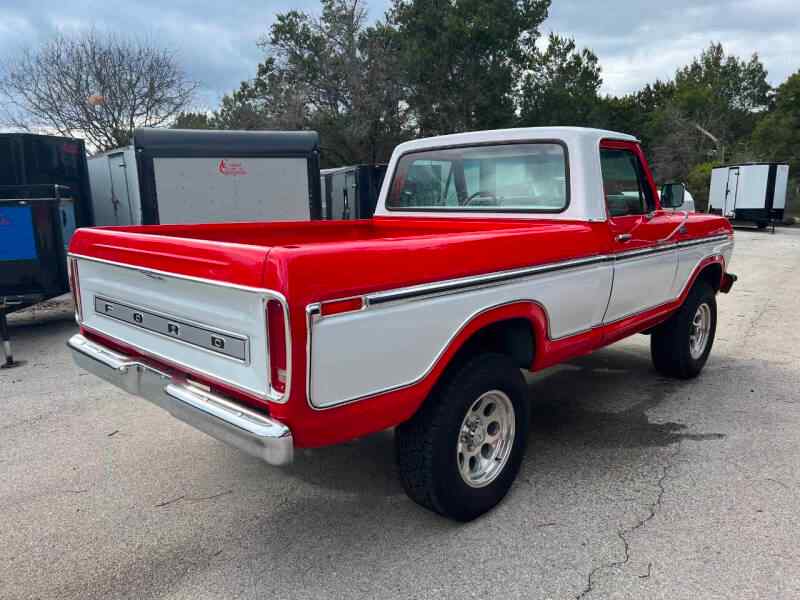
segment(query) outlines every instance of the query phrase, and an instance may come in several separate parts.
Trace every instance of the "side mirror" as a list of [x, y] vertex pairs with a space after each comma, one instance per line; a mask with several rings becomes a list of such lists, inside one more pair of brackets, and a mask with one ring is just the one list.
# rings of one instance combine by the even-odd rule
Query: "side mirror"
[[675, 209], [680, 207], [683, 205], [686, 191], [684, 184], [680, 183], [665, 183], [661, 189], [661, 207]]

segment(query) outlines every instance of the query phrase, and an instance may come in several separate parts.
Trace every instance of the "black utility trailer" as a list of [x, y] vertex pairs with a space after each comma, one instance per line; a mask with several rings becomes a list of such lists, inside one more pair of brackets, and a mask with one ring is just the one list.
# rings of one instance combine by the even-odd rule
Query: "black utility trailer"
[[78, 227], [95, 225], [93, 214], [86, 152], [84, 143], [81, 139], [56, 136], [21, 133], [0, 133], [0, 186], [54, 185], [67, 186], [70, 190], [70, 195], [76, 202], [76, 222]]
[[56, 185], [32, 185], [28, 186], [0, 186], [0, 330], [5, 358], [4, 367], [14, 366], [7, 324], [7, 314], [68, 292], [67, 251], [69, 240], [76, 227], [76, 200], [68, 187]]
[[383, 164], [374, 164], [370, 165], [358, 165], [320, 170], [320, 183], [322, 202], [322, 219], [333, 220], [367, 219], [373, 216], [387, 166]]
[[67, 292], [69, 288], [66, 267], [66, 247], [75, 228], [93, 224], [84, 142], [79, 139], [19, 133], [0, 134], [0, 337], [3, 343], [4, 367], [16, 364], [12, 357], [6, 316], [10, 313]]

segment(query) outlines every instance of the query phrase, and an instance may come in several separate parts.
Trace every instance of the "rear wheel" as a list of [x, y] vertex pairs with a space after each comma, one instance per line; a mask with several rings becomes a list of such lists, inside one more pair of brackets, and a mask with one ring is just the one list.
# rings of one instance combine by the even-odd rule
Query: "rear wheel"
[[503, 354], [479, 354], [465, 363], [431, 396], [411, 420], [399, 426], [396, 431], [396, 446], [398, 469], [403, 486], [410, 498], [422, 506], [458, 521], [469, 521], [488, 511], [503, 499], [518, 473], [525, 450], [530, 415], [525, 383], [520, 371], [510, 359]]
[[680, 309], [668, 320], [655, 329], [651, 337], [651, 355], [655, 368], [664, 375], [684, 379], [693, 378], [699, 374], [706, 362], [714, 341], [717, 317], [716, 297], [713, 289], [706, 281], [698, 281], [693, 287]]

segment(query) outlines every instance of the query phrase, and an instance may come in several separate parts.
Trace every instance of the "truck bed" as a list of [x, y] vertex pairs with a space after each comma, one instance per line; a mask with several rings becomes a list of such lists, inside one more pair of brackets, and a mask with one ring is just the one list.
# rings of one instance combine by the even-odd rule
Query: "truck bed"
[[[511, 219], [392, 218], [351, 221], [205, 224], [98, 228], [80, 231], [72, 240], [71, 253], [119, 263], [253, 287], [266, 287], [284, 293], [292, 285], [292, 299], [304, 302], [356, 293], [366, 289], [377, 290], [432, 281], [440, 278], [476, 274], [561, 259], [566, 245], [570, 256], [582, 258], [608, 243], [607, 236], [592, 223], [566, 221]], [[520, 244], [534, 248], [537, 252], [519, 253]]]
[[366, 241], [407, 239], [412, 237], [479, 232], [490, 230], [530, 227], [532, 222], [508, 219], [500, 220], [431, 219], [427, 220], [385, 218], [350, 221], [340, 221], [248, 223], [236, 223], [105, 228], [109, 231], [126, 232], [147, 235], [156, 235], [188, 239], [241, 244], [263, 247], [290, 246], [305, 244], [325, 244]]

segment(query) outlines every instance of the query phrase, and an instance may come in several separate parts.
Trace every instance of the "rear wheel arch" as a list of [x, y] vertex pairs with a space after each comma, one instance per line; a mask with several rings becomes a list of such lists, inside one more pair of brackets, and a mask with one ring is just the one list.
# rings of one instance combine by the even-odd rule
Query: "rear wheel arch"
[[490, 352], [509, 356], [519, 368], [529, 368], [533, 362], [535, 347], [534, 327], [529, 319], [522, 317], [514, 317], [492, 322], [473, 333], [460, 347], [453, 359], [455, 360], [462, 356], [470, 356], [479, 352]]
[[[544, 310], [538, 303], [526, 300], [501, 305], [489, 308], [470, 319], [451, 342], [440, 358], [433, 372], [435, 382], [427, 395], [429, 399], [458, 372], [461, 367], [477, 354], [492, 353], [508, 356], [519, 369], [531, 369], [538, 351], [544, 347], [547, 339], [547, 316]], [[420, 410], [425, 401], [415, 410]]]
[[543, 351], [549, 338], [549, 317], [543, 306], [534, 300], [519, 300], [487, 308], [469, 319], [450, 343], [447, 350], [441, 357], [440, 363], [446, 372], [455, 364], [463, 361], [478, 352], [491, 352], [509, 356], [520, 369], [531, 369], [538, 352]]

